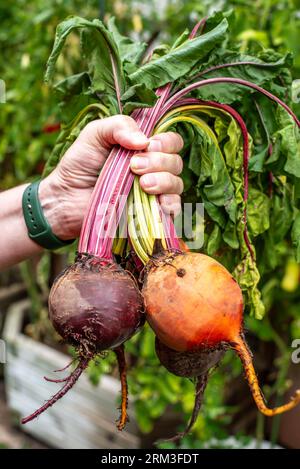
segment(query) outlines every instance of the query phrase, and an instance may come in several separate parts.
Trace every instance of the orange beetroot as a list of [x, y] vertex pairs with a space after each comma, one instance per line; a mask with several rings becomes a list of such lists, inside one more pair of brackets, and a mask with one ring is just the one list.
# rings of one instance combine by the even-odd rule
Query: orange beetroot
[[161, 342], [174, 351], [185, 353], [192, 352], [196, 354], [213, 349], [224, 349], [231, 348], [237, 353], [242, 362], [247, 380], [258, 409], [265, 415], [272, 416], [282, 413], [296, 406], [300, 401], [300, 389], [296, 392], [289, 402], [279, 407], [271, 409], [266, 406], [253, 365], [251, 353], [245, 341], [243, 331], [243, 301], [241, 289], [230, 273], [219, 263], [208, 256], [197, 253], [174, 253], [169, 252], [154, 259], [149, 266], [143, 289], [145, 308], [148, 321]]

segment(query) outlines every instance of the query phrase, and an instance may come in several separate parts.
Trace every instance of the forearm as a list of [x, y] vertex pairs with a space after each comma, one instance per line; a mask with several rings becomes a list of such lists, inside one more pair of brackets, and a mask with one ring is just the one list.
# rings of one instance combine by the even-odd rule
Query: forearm
[[[0, 271], [8, 267], [41, 252], [42, 248], [36, 243], [29, 238], [27, 228], [24, 220], [22, 208], [22, 197], [27, 184], [0, 193]], [[50, 187], [42, 182], [40, 185], [39, 194], [39, 198], [45, 215], [53, 230], [57, 232], [57, 226], [59, 226], [58, 212], [55, 208], [55, 197]]]

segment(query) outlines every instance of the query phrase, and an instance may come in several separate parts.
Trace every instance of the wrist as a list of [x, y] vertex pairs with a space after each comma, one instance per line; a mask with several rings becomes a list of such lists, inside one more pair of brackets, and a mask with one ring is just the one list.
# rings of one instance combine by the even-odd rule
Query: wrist
[[54, 178], [50, 176], [40, 182], [38, 195], [39, 199], [44, 215], [48, 222], [51, 227], [51, 229], [55, 236], [62, 240], [68, 240], [73, 238], [72, 234], [68, 225], [68, 219], [67, 221], [66, 211], [62, 197], [62, 192], [59, 186], [56, 182]]
[[39, 197], [43, 212], [55, 235], [62, 240], [70, 240], [78, 237], [79, 235], [87, 203], [85, 191], [82, 195], [79, 189], [74, 193], [65, 182], [60, 180], [60, 176], [54, 171], [47, 178], [41, 181], [39, 189]]

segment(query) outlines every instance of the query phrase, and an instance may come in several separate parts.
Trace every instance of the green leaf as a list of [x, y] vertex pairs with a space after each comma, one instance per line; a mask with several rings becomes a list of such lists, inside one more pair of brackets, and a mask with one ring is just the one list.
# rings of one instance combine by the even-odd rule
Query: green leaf
[[189, 40], [190, 31], [187, 28], [175, 41], [171, 48], [171, 50], [173, 50], [185, 43], [188, 39]]
[[42, 176], [44, 178], [51, 173], [52, 170], [56, 167], [60, 160], [67, 150], [75, 140], [78, 136], [83, 127], [89, 122], [97, 117], [103, 117], [106, 115], [107, 111], [102, 105], [97, 103], [94, 103], [89, 105], [82, 109], [72, 121], [68, 124], [62, 127], [61, 131], [58, 137], [55, 145], [46, 163]]
[[226, 132], [228, 139], [224, 145], [224, 153], [226, 158], [226, 162], [229, 167], [234, 168], [237, 166], [240, 168], [240, 163], [241, 163], [237, 157], [240, 146], [240, 139], [241, 133], [238, 125], [235, 120], [231, 119], [231, 122], [227, 125]]
[[183, 44], [162, 57], [151, 61], [140, 67], [137, 71], [130, 75], [130, 80], [134, 83], [144, 83], [149, 89], [155, 89], [186, 75], [190, 71], [192, 67], [207, 55], [211, 50], [225, 39], [228, 23], [225, 18], [221, 23], [209, 32], [189, 41], [184, 42]]
[[193, 172], [185, 165], [184, 164], [183, 170], [181, 174], [181, 177], [183, 181], [184, 186], [184, 190], [185, 194], [188, 190], [189, 191], [193, 184]]
[[143, 402], [138, 401], [136, 402], [135, 403], [135, 414], [140, 430], [144, 433], [150, 433], [153, 428], [154, 423], [150, 416], [148, 412], [145, 412], [145, 406]]
[[125, 92], [121, 97], [121, 101], [125, 103], [123, 110], [123, 114], [130, 114], [135, 108], [149, 107], [153, 106], [157, 100], [157, 96], [153, 91], [148, 89], [145, 85], [141, 83], [141, 84], [134, 85], [128, 88]]
[[201, 144], [201, 140], [200, 134], [196, 132], [193, 139], [190, 143], [190, 151], [188, 163], [188, 168], [196, 175], [200, 178], [200, 175], [202, 181], [209, 177], [210, 171], [205, 164], [204, 159], [204, 155], [202, 152]]
[[204, 199], [204, 207], [211, 219], [218, 223], [220, 227], [224, 228], [226, 223], [226, 221], [225, 212], [223, 208], [219, 207], [216, 206], [208, 201], [209, 200]]
[[90, 89], [91, 83], [89, 76], [87, 72], [83, 72], [78, 74], [72, 75], [56, 83], [54, 87], [55, 92], [59, 95], [60, 101], [60, 108], [63, 122], [67, 124], [84, 108], [89, 104], [96, 101], [96, 97], [92, 93]]
[[260, 275], [255, 262], [252, 260], [250, 255], [247, 255], [237, 266], [233, 273], [234, 278], [236, 279], [245, 295], [247, 300], [247, 304], [250, 310], [250, 314], [258, 319], [262, 319], [265, 313], [265, 307], [263, 303], [261, 298], [261, 294], [258, 288], [258, 284], [260, 279]]
[[55, 40], [52, 51], [47, 63], [47, 68], [45, 76], [45, 81], [50, 81], [53, 77], [55, 65], [62, 50], [66, 40], [69, 34], [77, 29], [81, 30], [81, 46], [86, 60], [89, 66], [89, 74], [91, 79], [93, 92], [99, 92], [104, 91], [116, 100], [116, 108], [118, 108], [118, 98], [123, 92], [125, 86], [122, 65], [117, 46], [114, 41], [111, 33], [105, 27], [100, 20], [96, 19], [91, 21], [73, 15], [58, 25], [56, 32]]
[[[274, 62], [268, 62], [252, 56], [220, 48], [214, 52], [207, 63], [201, 64], [201, 76], [207, 79], [219, 77], [230, 77], [237, 78], [253, 82], [259, 85], [264, 85], [274, 79], [278, 74], [281, 69], [290, 66], [291, 57], [290, 53], [280, 58]], [[242, 101], [246, 95], [253, 94], [255, 91], [232, 83], [230, 85], [221, 83], [208, 87], [204, 87], [197, 90], [197, 95], [203, 99], [209, 100], [213, 100], [229, 104], [238, 101]], [[234, 64], [231, 66], [221, 67], [224, 64]], [[204, 74], [205, 70], [210, 70]]]
[[212, 256], [219, 248], [222, 240], [220, 227], [216, 224], [215, 224], [212, 232], [209, 237], [207, 244], [207, 251], [208, 255]]
[[239, 247], [239, 242], [237, 232], [236, 225], [229, 220], [226, 225], [225, 229], [223, 233], [223, 238], [226, 243], [233, 249], [238, 249]]
[[274, 340], [274, 333], [272, 328], [268, 321], [264, 320], [262, 321], [258, 321], [253, 317], [249, 316], [246, 318], [246, 322], [245, 324], [247, 329], [248, 329], [255, 333], [258, 338], [263, 341], [270, 341]]
[[[236, 217], [236, 204], [234, 190], [231, 179], [228, 172], [224, 158], [219, 147], [211, 139], [209, 135], [204, 131], [197, 129], [199, 144], [197, 150], [199, 160], [198, 167], [201, 168], [198, 182], [198, 186], [203, 185], [203, 193], [206, 200], [217, 206], [224, 206], [232, 221], [235, 221]], [[196, 167], [196, 162], [192, 161], [193, 167]]]
[[280, 195], [274, 194], [271, 200], [270, 223], [271, 228], [270, 235], [273, 239], [275, 244], [281, 242], [285, 237], [290, 228], [293, 221], [293, 217], [294, 213], [291, 201], [291, 196], [288, 190], [287, 191], [285, 187]]
[[269, 229], [270, 225], [269, 212], [270, 214], [270, 200], [268, 196], [262, 192], [250, 186], [249, 195], [247, 205], [247, 213], [248, 225], [250, 232], [253, 236], [257, 236], [265, 231]]
[[132, 64], [138, 64], [141, 60], [144, 53], [148, 44], [139, 42], [121, 34], [116, 26], [114, 17], [111, 17], [108, 22], [107, 26], [115, 43], [118, 48], [120, 57], [123, 62], [128, 62]]
[[278, 116], [278, 121], [281, 129], [275, 134], [275, 138], [280, 140], [280, 153], [285, 156], [286, 162], [284, 168], [286, 172], [299, 178], [300, 178], [300, 134], [299, 130], [291, 116], [281, 108], [278, 108], [277, 114]]

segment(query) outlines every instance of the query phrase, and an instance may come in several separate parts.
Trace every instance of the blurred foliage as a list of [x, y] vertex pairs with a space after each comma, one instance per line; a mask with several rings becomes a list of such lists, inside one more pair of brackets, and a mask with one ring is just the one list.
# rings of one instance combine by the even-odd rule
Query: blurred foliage
[[[96, 0], [18, 0], [0, 5], [0, 41], [1, 49], [0, 78], [6, 83], [6, 104], [0, 104], [0, 190], [8, 188], [40, 174], [57, 138], [56, 127], [62, 118], [56, 97], [43, 82], [45, 67], [54, 38], [56, 25], [68, 15], [75, 14], [88, 18], [116, 16], [118, 26], [122, 32], [144, 40], [153, 46], [156, 40], [166, 41], [175, 36], [186, 27], [191, 28], [198, 19], [217, 10], [234, 9], [235, 19], [233, 27], [237, 45], [243, 53], [246, 49], [255, 51], [258, 44], [283, 52], [290, 51], [294, 54], [294, 78], [300, 77], [300, 44], [299, 37], [300, 15], [300, 0], [204, 0], [200, 2], [195, 0], [155, 0], [146, 2], [129, 0], [102, 1]], [[267, 344], [275, 343], [280, 356], [266, 375], [269, 381], [265, 391], [269, 396], [276, 395], [280, 397], [286, 388], [291, 339], [300, 337], [299, 299], [299, 265], [295, 263], [289, 246], [283, 243], [275, 248], [279, 259], [276, 269], [271, 269], [263, 276], [262, 283], [263, 298], [268, 313], [262, 322], [248, 317], [246, 325], [250, 335]], [[171, 407], [186, 420], [191, 412], [194, 396], [193, 382], [177, 378], [160, 367], [154, 351], [154, 335], [148, 327], [126, 345], [130, 365], [129, 384], [131, 393], [135, 399], [136, 416], [142, 432], [150, 432], [156, 420]], [[224, 399], [233, 379], [240, 377], [241, 369], [238, 360], [228, 351], [219, 369], [211, 377], [205, 395], [205, 404], [193, 432], [180, 443], [181, 447], [192, 448], [204, 447], [215, 438], [219, 440], [228, 436], [232, 419], [239, 413], [239, 405], [225, 406]], [[48, 252], [38, 263], [35, 273], [31, 273], [24, 267], [24, 275], [27, 279], [28, 292], [33, 301], [33, 316], [37, 315], [43, 299], [47, 296], [51, 269], [51, 256]], [[58, 77], [76, 72], [81, 59], [77, 52], [78, 37], [74, 34], [58, 64]], [[89, 376], [96, 385], [102, 373], [116, 373], [114, 355], [111, 351], [105, 360], [100, 359], [90, 365]], [[263, 438], [264, 420], [260, 418], [256, 437]], [[270, 437], [276, 442], [279, 428], [275, 425]], [[237, 440], [242, 447], [246, 440], [243, 435], [237, 435]], [[241, 405], [245, 396], [240, 395], [238, 399]], [[270, 250], [267, 254], [271, 259], [274, 253]]]

